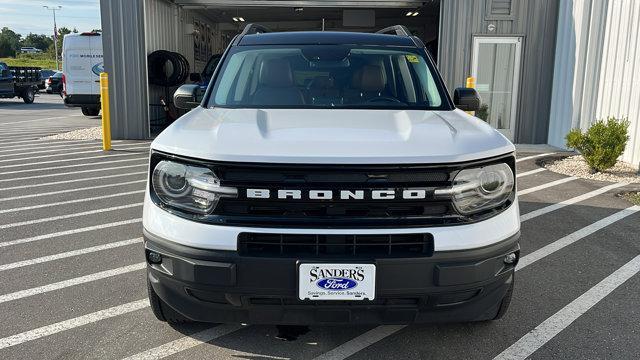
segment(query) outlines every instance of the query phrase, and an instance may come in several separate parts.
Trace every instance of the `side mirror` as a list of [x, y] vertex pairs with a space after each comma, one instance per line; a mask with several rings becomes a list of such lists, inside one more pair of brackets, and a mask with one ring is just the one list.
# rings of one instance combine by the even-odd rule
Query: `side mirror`
[[199, 83], [202, 79], [202, 77], [200, 73], [190, 73], [190, 74], [189, 78], [191, 82], [194, 82]]
[[200, 101], [198, 101], [198, 97], [200, 92], [200, 86], [196, 84], [186, 84], [179, 87], [174, 93], [173, 98], [174, 106], [177, 108], [189, 110], [194, 108], [200, 105]]
[[454, 105], [459, 109], [465, 111], [475, 111], [479, 110], [481, 102], [480, 96], [475, 89], [469, 88], [459, 87], [454, 90]]

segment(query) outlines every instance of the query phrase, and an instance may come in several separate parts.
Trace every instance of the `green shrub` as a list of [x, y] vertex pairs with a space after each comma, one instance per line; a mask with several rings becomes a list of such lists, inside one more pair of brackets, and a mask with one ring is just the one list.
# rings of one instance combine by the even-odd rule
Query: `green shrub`
[[590, 168], [600, 172], [610, 168], [615, 165], [617, 160], [625, 150], [626, 144], [629, 138], [628, 133], [629, 121], [625, 118], [619, 120], [613, 117], [609, 117], [605, 120], [600, 120], [596, 122], [584, 133], [579, 129], [573, 129], [566, 135], [567, 146], [576, 149], [582, 154]]

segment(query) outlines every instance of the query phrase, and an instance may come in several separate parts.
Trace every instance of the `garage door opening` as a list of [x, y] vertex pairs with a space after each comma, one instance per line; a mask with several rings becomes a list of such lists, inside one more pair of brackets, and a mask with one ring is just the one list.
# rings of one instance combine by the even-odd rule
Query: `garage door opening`
[[[440, 7], [439, 0], [422, 2], [414, 1], [352, 1], [348, 2], [288, 1], [219, 1], [189, 0], [170, 2], [163, 0], [147, 0], [145, 29], [147, 55], [159, 49], [181, 54], [189, 65], [189, 71], [194, 74], [185, 83], [200, 82], [204, 86], [209, 80], [219, 57], [235, 35], [241, 32], [247, 24], [252, 23], [263, 25], [273, 31], [337, 31], [374, 32], [386, 27], [399, 24], [405, 26], [425, 43], [433, 58], [437, 60], [439, 17]], [[164, 86], [148, 84], [150, 136], [156, 135], [183, 113], [173, 108], [171, 98], [178, 85]], [[165, 71], [172, 71], [172, 65], [168, 64]], [[244, 6], [228, 6], [232, 3]]]

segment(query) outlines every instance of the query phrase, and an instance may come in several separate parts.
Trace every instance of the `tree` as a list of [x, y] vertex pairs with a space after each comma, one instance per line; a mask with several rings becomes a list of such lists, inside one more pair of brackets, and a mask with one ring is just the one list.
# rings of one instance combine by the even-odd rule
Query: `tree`
[[0, 58], [3, 57], [11, 57], [15, 56], [16, 53], [9, 40], [5, 38], [0, 36]]
[[20, 45], [21, 36], [13, 31], [6, 27], [3, 27], [0, 31], [0, 57], [14, 56], [19, 49]]
[[[60, 27], [62, 28], [58, 28], [58, 36], [57, 40], [58, 52], [61, 52], [62, 49], [63, 39], [65, 35], [72, 33], [72, 31], [66, 27]], [[73, 32], [75, 33], [79, 32], [74, 28]]]
[[53, 40], [49, 36], [45, 35], [41, 35], [30, 33], [21, 41], [21, 46], [32, 46], [38, 48], [44, 52], [48, 51], [50, 47], [53, 47]]

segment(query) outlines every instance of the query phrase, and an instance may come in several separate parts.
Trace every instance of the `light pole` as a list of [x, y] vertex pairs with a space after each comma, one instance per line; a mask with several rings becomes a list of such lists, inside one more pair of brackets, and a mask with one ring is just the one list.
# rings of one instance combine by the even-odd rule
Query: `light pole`
[[62, 7], [58, 5], [59, 6], [51, 6], [43, 5], [44, 8], [53, 12], [54, 28], [54, 48], [55, 54], [56, 70], [59, 71], [58, 49], [57, 42], [58, 35], [57, 31], [56, 18], [56, 11], [60, 11]]

